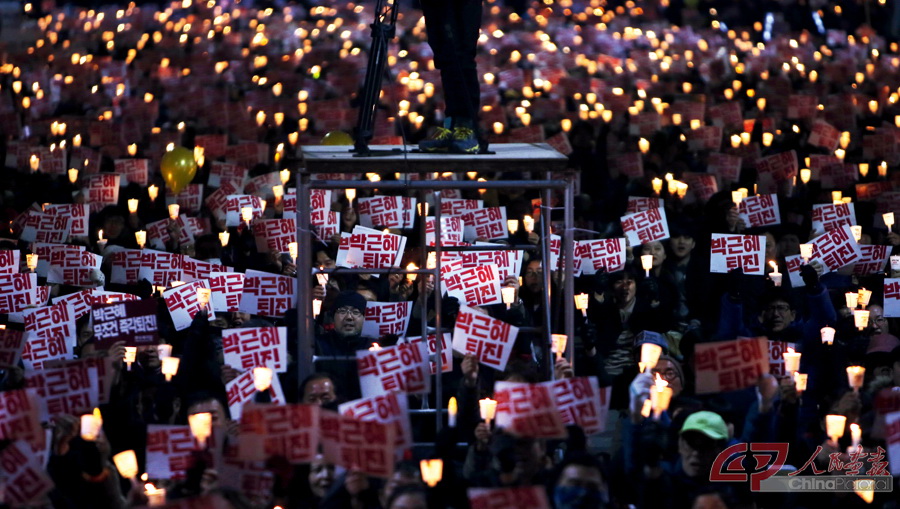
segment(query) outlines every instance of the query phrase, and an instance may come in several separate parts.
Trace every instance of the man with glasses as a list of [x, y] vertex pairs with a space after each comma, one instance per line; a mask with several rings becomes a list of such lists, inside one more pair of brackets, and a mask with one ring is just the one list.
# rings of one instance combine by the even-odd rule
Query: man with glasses
[[316, 345], [316, 369], [331, 374], [336, 385], [337, 393], [345, 395], [349, 401], [361, 396], [355, 360], [356, 351], [368, 348], [372, 340], [360, 336], [365, 319], [366, 299], [355, 291], [346, 291], [338, 295], [333, 305], [333, 327], [317, 338]]

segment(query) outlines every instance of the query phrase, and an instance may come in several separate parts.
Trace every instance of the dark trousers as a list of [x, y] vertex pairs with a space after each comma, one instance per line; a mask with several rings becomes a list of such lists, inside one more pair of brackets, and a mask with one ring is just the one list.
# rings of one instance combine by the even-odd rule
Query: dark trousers
[[482, 0], [420, 0], [425, 17], [427, 38], [434, 54], [435, 67], [440, 69], [445, 101], [445, 115], [451, 117], [463, 117], [471, 119], [475, 124], [478, 116], [480, 91], [475, 60], [482, 14]]

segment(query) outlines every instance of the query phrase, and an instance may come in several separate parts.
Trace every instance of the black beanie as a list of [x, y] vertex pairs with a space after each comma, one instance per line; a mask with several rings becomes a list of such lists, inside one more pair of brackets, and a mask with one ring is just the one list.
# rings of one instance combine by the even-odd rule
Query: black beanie
[[366, 306], [367, 301], [365, 299], [362, 295], [354, 291], [345, 291], [338, 295], [334, 303], [333, 311], [345, 307], [350, 307], [358, 309], [363, 314], [365, 314]]

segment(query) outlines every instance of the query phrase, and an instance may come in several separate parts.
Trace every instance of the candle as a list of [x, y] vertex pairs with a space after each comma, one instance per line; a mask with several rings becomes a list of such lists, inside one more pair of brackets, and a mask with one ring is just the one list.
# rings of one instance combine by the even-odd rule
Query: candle
[[646, 154], [649, 150], [650, 146], [650, 141], [645, 138], [640, 138], [638, 143], [639, 149], [640, 150], [642, 154]]
[[873, 292], [863, 288], [858, 289], [858, 303], [864, 310], [868, 305], [870, 300]]
[[862, 433], [861, 428], [858, 423], [852, 423], [850, 426], [852, 445], [855, 448], [859, 446], [861, 442]]
[[157, 344], [157, 350], [159, 359], [167, 358], [171, 356], [173, 348], [173, 346], [168, 344]]
[[356, 189], [351, 188], [345, 190], [345, 195], [347, 199], [350, 206], [352, 207], [352, 203], [356, 196]]
[[38, 264], [39, 256], [38, 254], [26, 254], [26, 266], [31, 272], [35, 271]]
[[211, 295], [211, 289], [207, 288], [197, 288], [197, 298], [198, 304], [201, 309], [205, 309], [209, 303]]
[[99, 409], [95, 408], [92, 414], [85, 414], [81, 416], [80, 423], [80, 434], [82, 439], [86, 441], [95, 441], [99, 435], [102, 427], [102, 418]]
[[[406, 271], [414, 271], [418, 270], [418, 266], [411, 262], [406, 266]], [[410, 274], [406, 274], [406, 279], [408, 284], [412, 284], [416, 277], [416, 274]], [[509, 307], [508, 302], [507, 304], [507, 310]], [[505, 299], [503, 303], [506, 303]], [[501, 291], [502, 294], [502, 288]]]
[[288, 250], [292, 263], [296, 265], [296, 261], [298, 256], [298, 242], [289, 242], [288, 246]]
[[805, 243], [807, 244], [800, 244], [800, 253], [803, 260], [805, 264], [808, 263], [813, 254], [813, 244]]
[[313, 317], [315, 318], [319, 315], [321, 311], [322, 301], [321, 299], [313, 299], [312, 304]]
[[169, 216], [172, 221], [177, 220], [179, 215], [180, 207], [177, 203], [176, 204], [172, 204], [168, 205]]
[[133, 362], [135, 362], [136, 358], [136, 354], [137, 348], [132, 346], [126, 346], [124, 355], [123, 359], [127, 366], [127, 370], [131, 371], [131, 366]]
[[527, 233], [532, 233], [534, 229], [535, 220], [531, 216], [527, 215], [523, 217], [522, 223], [524, 228]]
[[283, 185], [277, 185], [272, 187], [273, 197], [275, 198], [275, 202], [277, 203], [283, 198], [284, 194], [284, 189]]
[[663, 412], [667, 410], [674, 390], [668, 386], [668, 382], [662, 379], [657, 372], [655, 382], [650, 391], [650, 400], [652, 413], [655, 420], [658, 420]]
[[645, 271], [646, 277], [650, 277], [650, 270], [652, 269], [653, 259], [653, 255], [641, 255], [641, 263], [642, 267]]
[[586, 293], [581, 293], [574, 296], [576, 309], [580, 310], [585, 318], [587, 317], [586, 311], [588, 307], [589, 299], [589, 295]]
[[820, 330], [821, 335], [822, 343], [826, 345], [832, 345], [834, 340], [836, 330], [832, 327], [826, 326]]
[[846, 369], [848, 379], [848, 383], [854, 392], [858, 392], [863, 385], [865, 373], [865, 368], [861, 366], [848, 366]]
[[735, 207], [739, 209], [743, 199], [743, 193], [740, 191], [732, 191], [732, 201], [734, 202], [735, 206]]
[[[417, 211], [420, 216], [424, 217], [428, 216], [429, 212], [429, 204], [426, 202], [420, 202], [422, 203], [417, 203]], [[400, 175], [399, 172], [398, 175]]]
[[132, 450], [127, 450], [114, 455], [113, 457], [113, 461], [117, 469], [122, 477], [128, 479], [133, 479], [137, 476], [138, 468], [135, 452]]
[[74, 184], [77, 182], [78, 178], [79, 170], [75, 168], [70, 168], [68, 171], [68, 178], [70, 182], [70, 183]]
[[641, 353], [639, 365], [640, 371], [643, 372], [647, 370], [652, 370], [657, 364], [662, 351], [662, 347], [652, 343], [643, 343], [641, 346]]
[[892, 229], [893, 224], [895, 224], [894, 217], [894, 213], [892, 212], [888, 212], [883, 214], [883, 219], [886, 226], [889, 231]]
[[128, 209], [130, 214], [131, 213], [133, 214], [137, 213], [139, 203], [139, 199], [128, 199], [127, 204]]
[[156, 507], [165, 505], [166, 501], [166, 489], [162, 488], [156, 488], [153, 484], [147, 483], [145, 486], [145, 493], [148, 503], [148, 507]]
[[150, 185], [148, 188], [148, 193], [149, 197], [151, 200], [151, 202], [154, 202], [158, 195], [159, 189], [156, 185]]
[[786, 372], [791, 373], [799, 371], [800, 360], [802, 354], [794, 351], [793, 347], [788, 347], [787, 351], [782, 354], [784, 359], [784, 368]]
[[203, 412], [190, 415], [188, 417], [189, 424], [192, 435], [197, 439], [201, 447], [205, 447], [207, 438], [211, 435], [212, 415], [210, 412]]
[[837, 190], [831, 192], [833, 202], [838, 203], [842, 202], [842, 191]]
[[222, 246], [223, 247], [224, 247], [228, 244], [230, 237], [230, 233], [226, 231], [223, 231], [218, 234], [219, 239]]
[[449, 401], [448, 408], [448, 427], [453, 428], [456, 426], [457, 419], [458, 407], [457, 401], [455, 397], [451, 397]]
[[651, 182], [652, 188], [655, 194], [658, 195], [660, 194], [662, 189], [663, 183], [662, 179], [658, 178], [653, 178]]
[[376, 342], [373, 342], [371, 346], [367, 349], [370, 351], [377, 351], [383, 348]]
[[811, 170], [807, 168], [803, 168], [805, 169], [800, 169], [800, 177], [801, 181], [803, 184], [807, 184], [811, 178]]
[[270, 388], [273, 377], [273, 370], [266, 367], [255, 367], [253, 370], [254, 385], [257, 391], [264, 392]]
[[487, 398], [479, 400], [480, 415], [487, 423], [488, 427], [490, 427], [490, 421], [494, 418], [496, 410], [497, 401]]
[[856, 308], [858, 304], [858, 292], [846, 292], [845, 295], [846, 306], [852, 310]]
[[442, 479], [443, 461], [439, 459], [420, 460], [420, 469], [422, 478], [428, 486], [433, 488]]
[[854, 225], [850, 227], [854, 238], [856, 242], [859, 242], [861, 238], [862, 234], [862, 226], [856, 225]]
[[142, 231], [139, 231], [135, 232], [135, 238], [137, 243], [142, 250], [145, 245], [147, 236], [146, 231], [140, 230]]
[[248, 226], [253, 218], [253, 207], [241, 207], [241, 215], [242, 219]]
[[567, 335], [563, 334], [551, 334], [551, 351], [556, 354], [556, 359], [560, 360], [565, 352], [567, 343]]
[[794, 372], [793, 376], [796, 390], [799, 394], [806, 390], [808, 378], [808, 374], [803, 374], [798, 372]]
[[837, 443], [838, 441], [843, 435], [845, 431], [846, 420], [846, 416], [840, 415], [826, 415], [826, 434], [831, 438], [833, 442]]
[[165, 375], [166, 381], [171, 381], [172, 377], [177, 374], [180, 362], [180, 358], [176, 357], [169, 357], [161, 360], [161, 369], [163, 374]]
[[866, 310], [853, 310], [854, 318], [854, 323], [858, 330], [864, 330], [868, 324], [870, 311]]
[[512, 286], [501, 287], [502, 302], [507, 305], [506, 306], [509, 310], [511, 306], [516, 300], [516, 288]]
[[514, 234], [518, 231], [519, 221], [515, 219], [510, 219], [512, 220], [507, 220], [507, 226], [510, 233], [510, 234]]
[[900, 255], [894, 255], [890, 257], [890, 262], [892, 272], [893, 271], [900, 271]]
[[865, 177], [867, 176], [869, 169], [869, 164], [867, 163], [860, 163], [858, 164], [858, 168], [860, 175], [860, 176]]
[[[327, 273], [322, 273], [320, 272], [315, 274], [319, 285], [324, 286], [326, 286], [328, 282], [329, 277]], [[319, 270], [323, 270], [322, 266], [321, 268], [320, 266]]]

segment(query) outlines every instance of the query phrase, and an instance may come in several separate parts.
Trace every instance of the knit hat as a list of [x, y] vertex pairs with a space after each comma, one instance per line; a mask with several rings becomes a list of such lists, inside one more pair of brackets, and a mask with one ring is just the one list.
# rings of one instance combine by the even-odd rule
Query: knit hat
[[358, 309], [363, 314], [365, 314], [367, 301], [365, 299], [362, 295], [354, 291], [345, 291], [338, 295], [334, 303], [333, 310], [340, 309], [346, 307], [350, 307]]

